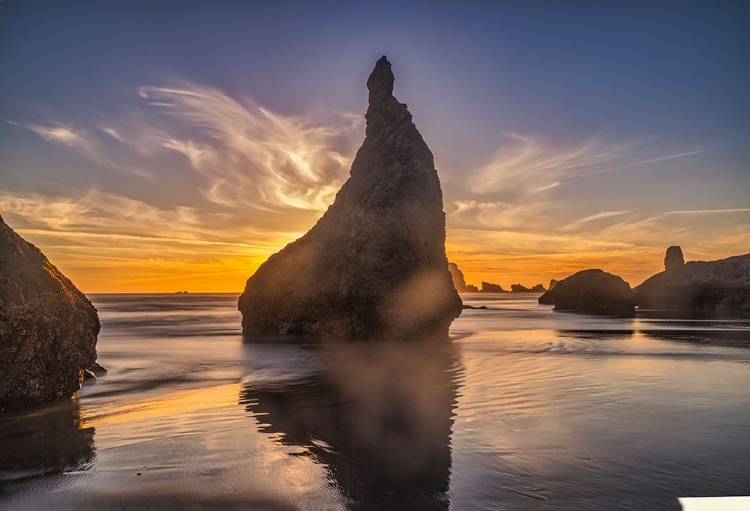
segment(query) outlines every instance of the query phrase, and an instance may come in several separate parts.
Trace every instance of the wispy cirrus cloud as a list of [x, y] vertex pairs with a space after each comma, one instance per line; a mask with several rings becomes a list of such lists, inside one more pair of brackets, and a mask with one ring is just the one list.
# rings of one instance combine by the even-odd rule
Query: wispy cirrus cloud
[[25, 128], [35, 133], [46, 141], [62, 147], [70, 149], [92, 160], [109, 165], [113, 165], [110, 161], [102, 155], [96, 146], [95, 142], [90, 138], [88, 131], [73, 126], [57, 123], [47, 125], [37, 124], [24, 124], [11, 121], [7, 121], [8, 123]]
[[505, 133], [505, 140], [486, 165], [473, 172], [469, 182], [469, 191], [478, 196], [492, 195], [508, 201], [526, 199], [530, 196], [550, 191], [572, 180], [599, 173], [616, 171], [699, 154], [702, 150], [682, 151], [678, 153], [637, 159], [636, 153], [647, 141], [604, 142], [595, 136], [581, 142], [566, 145], [550, 143], [545, 137], [535, 134]]
[[[59, 147], [76, 152], [87, 159], [109, 168], [125, 171], [131, 174], [146, 178], [153, 178], [152, 174], [138, 167], [118, 163], [108, 155], [108, 151], [100, 139], [95, 133], [96, 130], [89, 130], [75, 126], [58, 122], [45, 124], [31, 123], [26, 124], [10, 121], [6, 121], [10, 124], [25, 128], [39, 135], [42, 139]], [[101, 127], [97, 129], [118, 141], [123, 142], [122, 136], [113, 128]]]
[[209, 201], [231, 207], [286, 209], [291, 208], [323, 212], [332, 202], [334, 195], [346, 177], [355, 151], [362, 135], [363, 121], [361, 115], [338, 113], [322, 119], [312, 115], [283, 115], [261, 105], [251, 98], [234, 99], [218, 89], [184, 82], [175, 87], [143, 86], [138, 92], [151, 106], [191, 127], [195, 137], [188, 139], [170, 135], [161, 140], [162, 147], [184, 154], [193, 168], [206, 179], [200, 190]]
[[110, 234], [124, 234], [131, 233], [161, 236], [167, 234], [182, 233], [189, 236], [195, 236], [194, 228], [200, 225], [200, 220], [193, 207], [179, 207], [169, 210], [161, 209], [143, 202], [118, 195], [92, 189], [80, 197], [47, 197], [37, 194], [23, 195], [5, 192], [0, 193], [0, 210], [12, 215], [28, 224], [58, 231], [81, 231], [102, 232]]

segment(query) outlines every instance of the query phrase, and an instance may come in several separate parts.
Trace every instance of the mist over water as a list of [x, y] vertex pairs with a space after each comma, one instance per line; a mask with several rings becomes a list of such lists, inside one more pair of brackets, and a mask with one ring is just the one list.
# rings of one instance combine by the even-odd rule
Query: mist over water
[[97, 351], [109, 374], [82, 389], [75, 400], [28, 412], [0, 415], [0, 507], [12, 509], [157, 507], [282, 509], [679, 509], [678, 496], [750, 495], [750, 321], [740, 319], [666, 320], [647, 317], [619, 318], [558, 313], [537, 304], [535, 295], [467, 295], [464, 302], [490, 309], [465, 311], [451, 326], [451, 343], [328, 343], [321, 346], [301, 339], [285, 344], [243, 341], [236, 295], [92, 295], [103, 324]]

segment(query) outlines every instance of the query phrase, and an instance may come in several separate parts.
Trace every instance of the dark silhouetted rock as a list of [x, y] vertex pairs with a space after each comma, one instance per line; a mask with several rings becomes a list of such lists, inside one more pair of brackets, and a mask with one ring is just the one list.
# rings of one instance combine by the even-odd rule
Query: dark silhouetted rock
[[722, 311], [750, 311], [750, 253], [714, 261], [691, 261], [652, 276], [635, 289], [636, 300], [640, 309], [656, 309], [717, 312]]
[[634, 295], [629, 284], [619, 277], [598, 269], [589, 269], [574, 274], [558, 282], [553, 289], [552, 297], [556, 310], [625, 315], [634, 313], [635, 303]]
[[72, 396], [80, 387], [85, 369], [93, 366], [96, 359], [96, 342], [100, 327], [96, 310], [88, 299], [33, 245], [27, 242], [12, 230], [0, 217], [0, 330], [0, 408], [21, 408], [48, 403], [55, 400]]
[[664, 261], [665, 269], [667, 271], [677, 268], [681, 268], [684, 264], [684, 259], [681, 247], [677, 246], [671, 246], [667, 249]]
[[553, 296], [553, 290], [556, 285], [558, 281], [554, 279], [551, 279], [547, 290], [543, 295], [539, 297], [538, 302], [539, 304], [550, 305], [554, 305]]
[[504, 290], [500, 285], [486, 282], [482, 282], [481, 285], [482, 285], [481, 292], [488, 293], [505, 293], [509, 291]]
[[475, 286], [470, 284], [466, 284], [463, 274], [459, 268], [456, 263], [449, 263], [448, 267], [452, 277], [454, 288], [460, 293], [464, 293], [477, 292], [480, 290]]
[[350, 178], [339, 191], [333, 204], [309, 232], [268, 259], [248, 281], [237, 305], [243, 316], [243, 332], [248, 335], [287, 334], [342, 337], [363, 339], [380, 338], [414, 338], [447, 336], [449, 325], [460, 314], [462, 303], [453, 285], [445, 252], [445, 217], [442, 204], [442, 193], [432, 154], [414, 124], [406, 105], [399, 103], [392, 94], [394, 79], [390, 64], [384, 56], [377, 63], [367, 82], [369, 92], [366, 137], [352, 165]]
[[488, 309], [487, 306], [474, 306], [466, 304], [463, 304], [462, 308], [465, 310], [486, 310]]
[[539, 292], [544, 293], [546, 290], [542, 284], [538, 284], [532, 287], [533, 288], [528, 288], [520, 284], [511, 284], [511, 292], [522, 293], [535, 292]]

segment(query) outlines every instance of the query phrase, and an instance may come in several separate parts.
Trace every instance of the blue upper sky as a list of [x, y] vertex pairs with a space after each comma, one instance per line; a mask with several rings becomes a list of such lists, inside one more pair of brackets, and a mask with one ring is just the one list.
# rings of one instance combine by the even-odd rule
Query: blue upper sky
[[[397, 98], [408, 104], [417, 125], [433, 151], [444, 188], [450, 242], [454, 231], [456, 258], [484, 262], [510, 234], [550, 236], [568, 232], [578, 241], [599, 240], [598, 249], [614, 250], [613, 243], [630, 243], [622, 250], [657, 248], [673, 239], [697, 246], [710, 234], [734, 240], [730, 245], [712, 237], [698, 254], [724, 254], [742, 247], [750, 205], [750, 2], [425, 2], [77, 1], [7, 0], [0, 2], [0, 138], [0, 213], [26, 228], [89, 231], [112, 228], [82, 221], [65, 226], [42, 221], [42, 212], [64, 204], [105, 215], [85, 200], [92, 192], [133, 201], [164, 215], [189, 207], [197, 225], [210, 224], [207, 214], [241, 216], [254, 208], [228, 199], [225, 187], [239, 173], [248, 178], [231, 186], [289, 217], [289, 225], [274, 225], [273, 233], [305, 231], [344, 177], [364, 130], [356, 120], [366, 109], [365, 80], [376, 59], [385, 53], [394, 65]], [[264, 139], [264, 149], [279, 148], [275, 135], [293, 148], [295, 135], [305, 140], [302, 155], [327, 151], [344, 162], [311, 178], [312, 195], [275, 189], [276, 201], [263, 186], [288, 177], [285, 164], [269, 163], [268, 153], [235, 144], [238, 138]], [[649, 237], [631, 237], [623, 225], [660, 226]], [[248, 116], [224, 123], [215, 116], [219, 105]], [[517, 245], [509, 251], [540, 253], [538, 243]], [[479, 242], [474, 230], [495, 232], [498, 237]], [[269, 227], [260, 221], [245, 225], [244, 234]], [[581, 229], [596, 223], [598, 233], [621, 225], [606, 236]], [[585, 244], [572, 246], [567, 252], [596, 249]]]

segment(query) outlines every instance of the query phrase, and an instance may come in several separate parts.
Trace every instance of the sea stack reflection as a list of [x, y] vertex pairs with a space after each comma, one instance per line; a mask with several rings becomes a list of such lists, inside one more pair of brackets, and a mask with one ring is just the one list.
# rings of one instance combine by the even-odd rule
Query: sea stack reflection
[[413, 122], [406, 105], [399, 103], [393, 95], [394, 78], [389, 60], [382, 56], [366, 83], [369, 91], [366, 137], [353, 162], [349, 179], [339, 191], [333, 204], [309, 232], [268, 259], [248, 281], [238, 305], [243, 317], [243, 332], [248, 335], [283, 334], [330, 336], [360, 339], [446, 337], [450, 323], [461, 313], [461, 301], [453, 285], [445, 252], [445, 216], [442, 205], [442, 193], [432, 154]]

